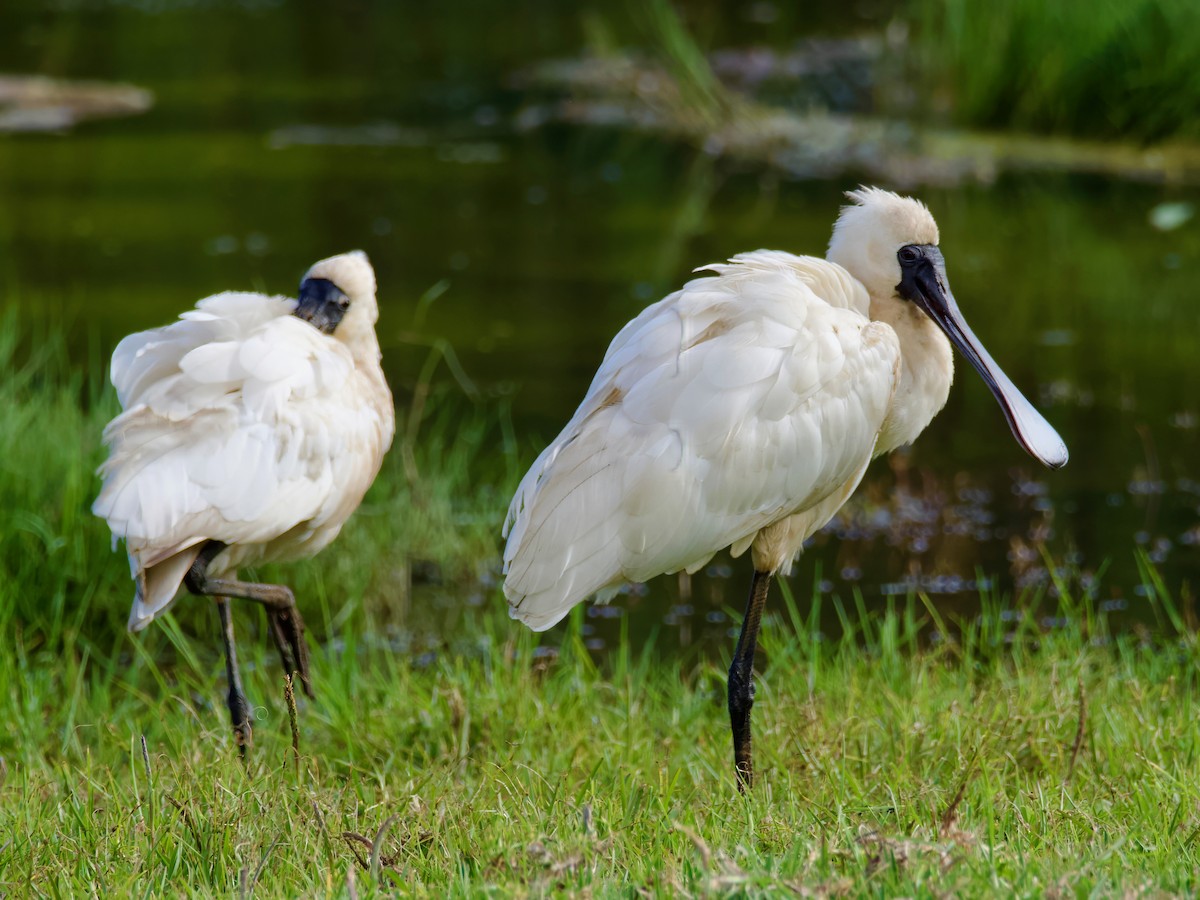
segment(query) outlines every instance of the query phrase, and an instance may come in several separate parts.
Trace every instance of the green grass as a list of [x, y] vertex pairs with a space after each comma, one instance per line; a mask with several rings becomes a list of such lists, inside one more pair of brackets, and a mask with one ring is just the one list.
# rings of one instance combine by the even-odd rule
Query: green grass
[[186, 660], [167, 672], [142, 640], [123, 663], [78, 651], [46, 658], [16, 650], [0, 674], [0, 713], [12, 729], [0, 797], [0, 880], [8, 890], [64, 896], [182, 891], [290, 896], [393, 888], [429, 896], [569, 892], [628, 897], [636, 891], [710, 894], [822, 892], [878, 895], [1109, 894], [1153, 888], [1183, 895], [1196, 892], [1200, 825], [1195, 644], [1155, 648], [1130, 635], [1099, 646], [1080, 627], [1089, 617], [1069, 609], [1070, 625], [1045, 635], [1028, 625], [1014, 645], [1004, 645], [999, 615], [988, 615], [949, 650], [918, 651], [919, 605], [856, 622], [856, 635], [832, 644], [786, 640], [780, 623], [770, 622], [755, 726], [761, 781], [751, 797], [738, 797], [732, 783], [720, 664], [665, 664], [645, 642], [633, 640], [602, 669], [569, 636], [559, 656], [538, 656], [535, 639], [488, 611], [461, 633], [462, 643], [423, 667], [345, 634], [343, 647], [317, 651], [314, 670], [321, 697], [299, 711], [299, 758], [294, 756], [278, 673], [255, 644], [248, 688], [259, 705], [255, 748], [244, 768], [226, 731], [212, 646], [172, 634]]
[[927, 104], [947, 106], [954, 121], [966, 125], [1151, 142], [1174, 137], [1200, 138], [1200, 72], [1193, 63], [1200, 53], [1200, 6], [1190, 0], [1014, 0], [987, 5], [966, 0], [912, 0], [901, 15], [912, 23], [917, 41], [908, 60], [916, 74], [918, 93]]
[[[52, 340], [22, 366], [11, 327], [0, 330], [0, 494], [9, 515], [0, 546], [0, 894], [54, 896], [165, 894], [290, 896], [669, 895], [1105, 895], [1157, 891], [1185, 895], [1200, 891], [1200, 734], [1196, 726], [1200, 652], [1180, 610], [1148, 566], [1143, 576], [1162, 625], [1152, 633], [1110, 635], [1106, 617], [1085, 601], [1027, 602], [1015, 624], [987, 597], [978, 619], [947, 624], [915, 597], [875, 612], [776, 591], [764, 630], [755, 730], [760, 783], [748, 798], [735, 791], [724, 706], [725, 660], [663, 655], [645, 635], [625, 635], [620, 650], [598, 662], [581, 647], [581, 615], [545, 640], [508, 621], [498, 589], [476, 568], [491, 563], [513, 459], [502, 418], [445, 395], [425, 403], [407, 471], [396, 452], [359, 516], [318, 560], [273, 572], [295, 584], [310, 625], [317, 700], [300, 702], [295, 752], [279, 666], [245, 611], [237, 613], [248, 693], [256, 710], [255, 747], [243, 766], [228, 732], [215, 615], [195, 601], [137, 637], [122, 631], [130, 591], [124, 563], [89, 513], [98, 430], [113, 408], [94, 376], [71, 375]], [[421, 655], [394, 644], [408, 623], [396, 607], [437, 601], [438, 583], [408, 587], [423, 561], [437, 563], [441, 581], [475, 585], [484, 605], [432, 611], [441, 636]], [[1046, 632], [1037, 624], [1048, 611], [1067, 623]], [[822, 622], [837, 640], [815, 638]]]

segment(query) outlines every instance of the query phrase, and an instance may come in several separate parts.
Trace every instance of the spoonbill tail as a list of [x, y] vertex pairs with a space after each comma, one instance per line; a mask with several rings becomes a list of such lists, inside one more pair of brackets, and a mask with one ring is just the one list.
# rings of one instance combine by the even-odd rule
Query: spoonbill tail
[[307, 695], [313, 696], [303, 622], [288, 586], [240, 582], [236, 571], [244, 565], [312, 556], [332, 541], [374, 480], [394, 432], [394, 406], [380, 364], [380, 350], [374, 328], [378, 315], [375, 274], [365, 254], [358, 251], [318, 261], [302, 279], [298, 299], [230, 291], [205, 298], [171, 325], [125, 337], [114, 351], [110, 374], [123, 410], [103, 431], [110, 455], [99, 471], [105, 481], [92, 509], [126, 545], [135, 587], [129, 630], [139, 631], [170, 607], [182, 588], [215, 599], [221, 622], [229, 685], [228, 704], [237, 743], [243, 755], [252, 738], [250, 711], [238, 669], [229, 597], [263, 603], [285, 671], [298, 676]]
[[717, 276], [697, 278], [634, 318], [614, 338], [582, 403], [558, 437], [538, 457], [516, 490], [505, 524], [504, 587], [512, 615], [537, 631], [550, 628], [589, 595], [603, 602], [625, 581], [642, 582], [662, 573], [696, 572], [719, 550], [751, 551], [755, 575], [727, 681], [737, 784], [743, 790], [754, 781], [751, 749], [752, 663], [771, 576], [788, 573], [805, 540], [830, 520], [857, 487], [871, 459], [914, 440], [946, 402], [953, 374], [952, 344], [960, 350], [993, 392], [1018, 442], [1040, 462], [1057, 469], [1069, 458], [1062, 439], [1007, 378], [967, 326], [950, 290], [935, 221], [924, 204], [877, 188], [852, 191], [835, 224], [826, 259], [768, 251], [747, 253], [705, 268]]

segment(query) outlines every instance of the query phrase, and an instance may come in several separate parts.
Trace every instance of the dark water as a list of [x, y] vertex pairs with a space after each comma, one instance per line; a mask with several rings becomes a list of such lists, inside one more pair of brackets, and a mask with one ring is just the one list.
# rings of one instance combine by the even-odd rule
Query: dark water
[[[128, 81], [153, 89], [157, 106], [143, 117], [84, 125], [69, 135], [0, 136], [0, 304], [69, 330], [75, 345], [109, 347], [127, 331], [163, 323], [203, 295], [231, 287], [289, 292], [310, 261], [355, 246], [368, 251], [379, 273], [385, 362], [402, 403], [427, 356], [413, 341], [443, 337], [487, 396], [508, 396], [529, 459], [572, 412], [613, 333], [641, 307], [679, 285], [693, 267], [761, 246], [821, 254], [842, 192], [856, 181], [801, 182], [729, 167], [689, 148], [607, 130], [533, 125], [532, 103], [510, 76], [536, 60], [578, 53], [599, 22], [618, 40], [636, 42], [639, 32], [623, 3], [580, 11], [567, 3], [313, 4], [74, 0], [45, 5], [17, 1], [0, 8], [0, 65], [5, 71]], [[992, 186], [919, 191], [938, 218], [955, 293], [977, 332], [1013, 379], [1060, 429], [1073, 454], [1065, 471], [1043, 472], [1017, 448], [984, 385], [964, 370], [946, 409], [910, 452], [875, 464], [856, 500], [802, 560], [794, 583], [805, 593], [818, 563], [827, 588], [847, 599], [856, 587], [872, 607], [917, 585], [945, 606], [969, 612], [982, 590], [1013, 597], [1048, 586], [1042, 544], [1071, 581], [1135, 620], [1144, 606], [1134, 552], [1150, 554], [1172, 592], [1188, 596], [1200, 573], [1200, 469], [1198, 447], [1200, 221], [1163, 233], [1150, 225], [1149, 212], [1161, 202], [1200, 203], [1198, 190], [1058, 176], [1007, 178]], [[611, 642], [621, 610], [631, 610], [631, 631], [660, 628], [683, 644], [729, 628], [723, 610], [741, 604], [747, 569], [720, 556], [708, 574], [687, 584], [663, 578], [588, 620], [596, 642]], [[691, 4], [696, 27], [716, 46], [786, 45], [802, 31], [784, 4]], [[815, 27], [850, 28], [831, 4]], [[418, 298], [435, 288], [444, 294], [418, 314]], [[869, 4], [852, 28], [878, 27]]]

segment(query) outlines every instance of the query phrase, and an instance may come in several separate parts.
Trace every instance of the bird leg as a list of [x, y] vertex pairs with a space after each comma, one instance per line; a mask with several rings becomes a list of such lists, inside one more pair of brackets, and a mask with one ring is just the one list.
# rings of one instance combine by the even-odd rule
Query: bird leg
[[305, 626], [296, 605], [293, 593], [287, 586], [246, 582], [230, 579], [205, 579], [203, 594], [228, 596], [256, 601], [267, 607], [272, 632], [285, 672], [290, 675], [299, 675], [305, 694], [311, 699], [314, 695], [310, 678], [308, 649], [303, 637]]
[[753, 785], [752, 742], [751, 737], [751, 710], [754, 700], [753, 665], [761, 619], [770, 583], [771, 573], [755, 570], [743, 623], [728, 676], [728, 703], [735, 757], [735, 767], [739, 792], [744, 792]]
[[291, 590], [285, 586], [240, 581], [235, 579], [210, 579], [206, 573], [208, 565], [226, 547], [220, 541], [210, 541], [205, 546], [185, 578], [186, 587], [195, 595], [233, 597], [259, 602], [267, 608], [272, 635], [277, 647], [286, 674], [298, 674], [305, 694], [310, 698], [314, 696], [310, 674], [308, 649], [303, 637], [305, 627]]
[[252, 728], [250, 718], [250, 707], [244, 692], [237, 660], [231, 610], [227, 597], [217, 596], [215, 598], [221, 622], [222, 637], [225, 646], [227, 678], [229, 689], [227, 700], [239, 753], [244, 759], [252, 741]]

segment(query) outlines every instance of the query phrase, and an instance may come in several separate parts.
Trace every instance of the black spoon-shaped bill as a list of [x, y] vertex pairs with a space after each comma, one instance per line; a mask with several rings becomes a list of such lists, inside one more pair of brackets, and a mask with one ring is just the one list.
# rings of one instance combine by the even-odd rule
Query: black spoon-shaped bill
[[997, 400], [1016, 439], [1029, 454], [1050, 468], [1061, 468], [1068, 460], [1068, 451], [1064, 442], [1057, 432], [1021, 393], [990, 355], [967, 324], [948, 285], [944, 260], [939, 248], [934, 245], [908, 245], [900, 248], [897, 255], [902, 269], [902, 280], [896, 288], [901, 297], [917, 304], [939, 327], [978, 372]]

